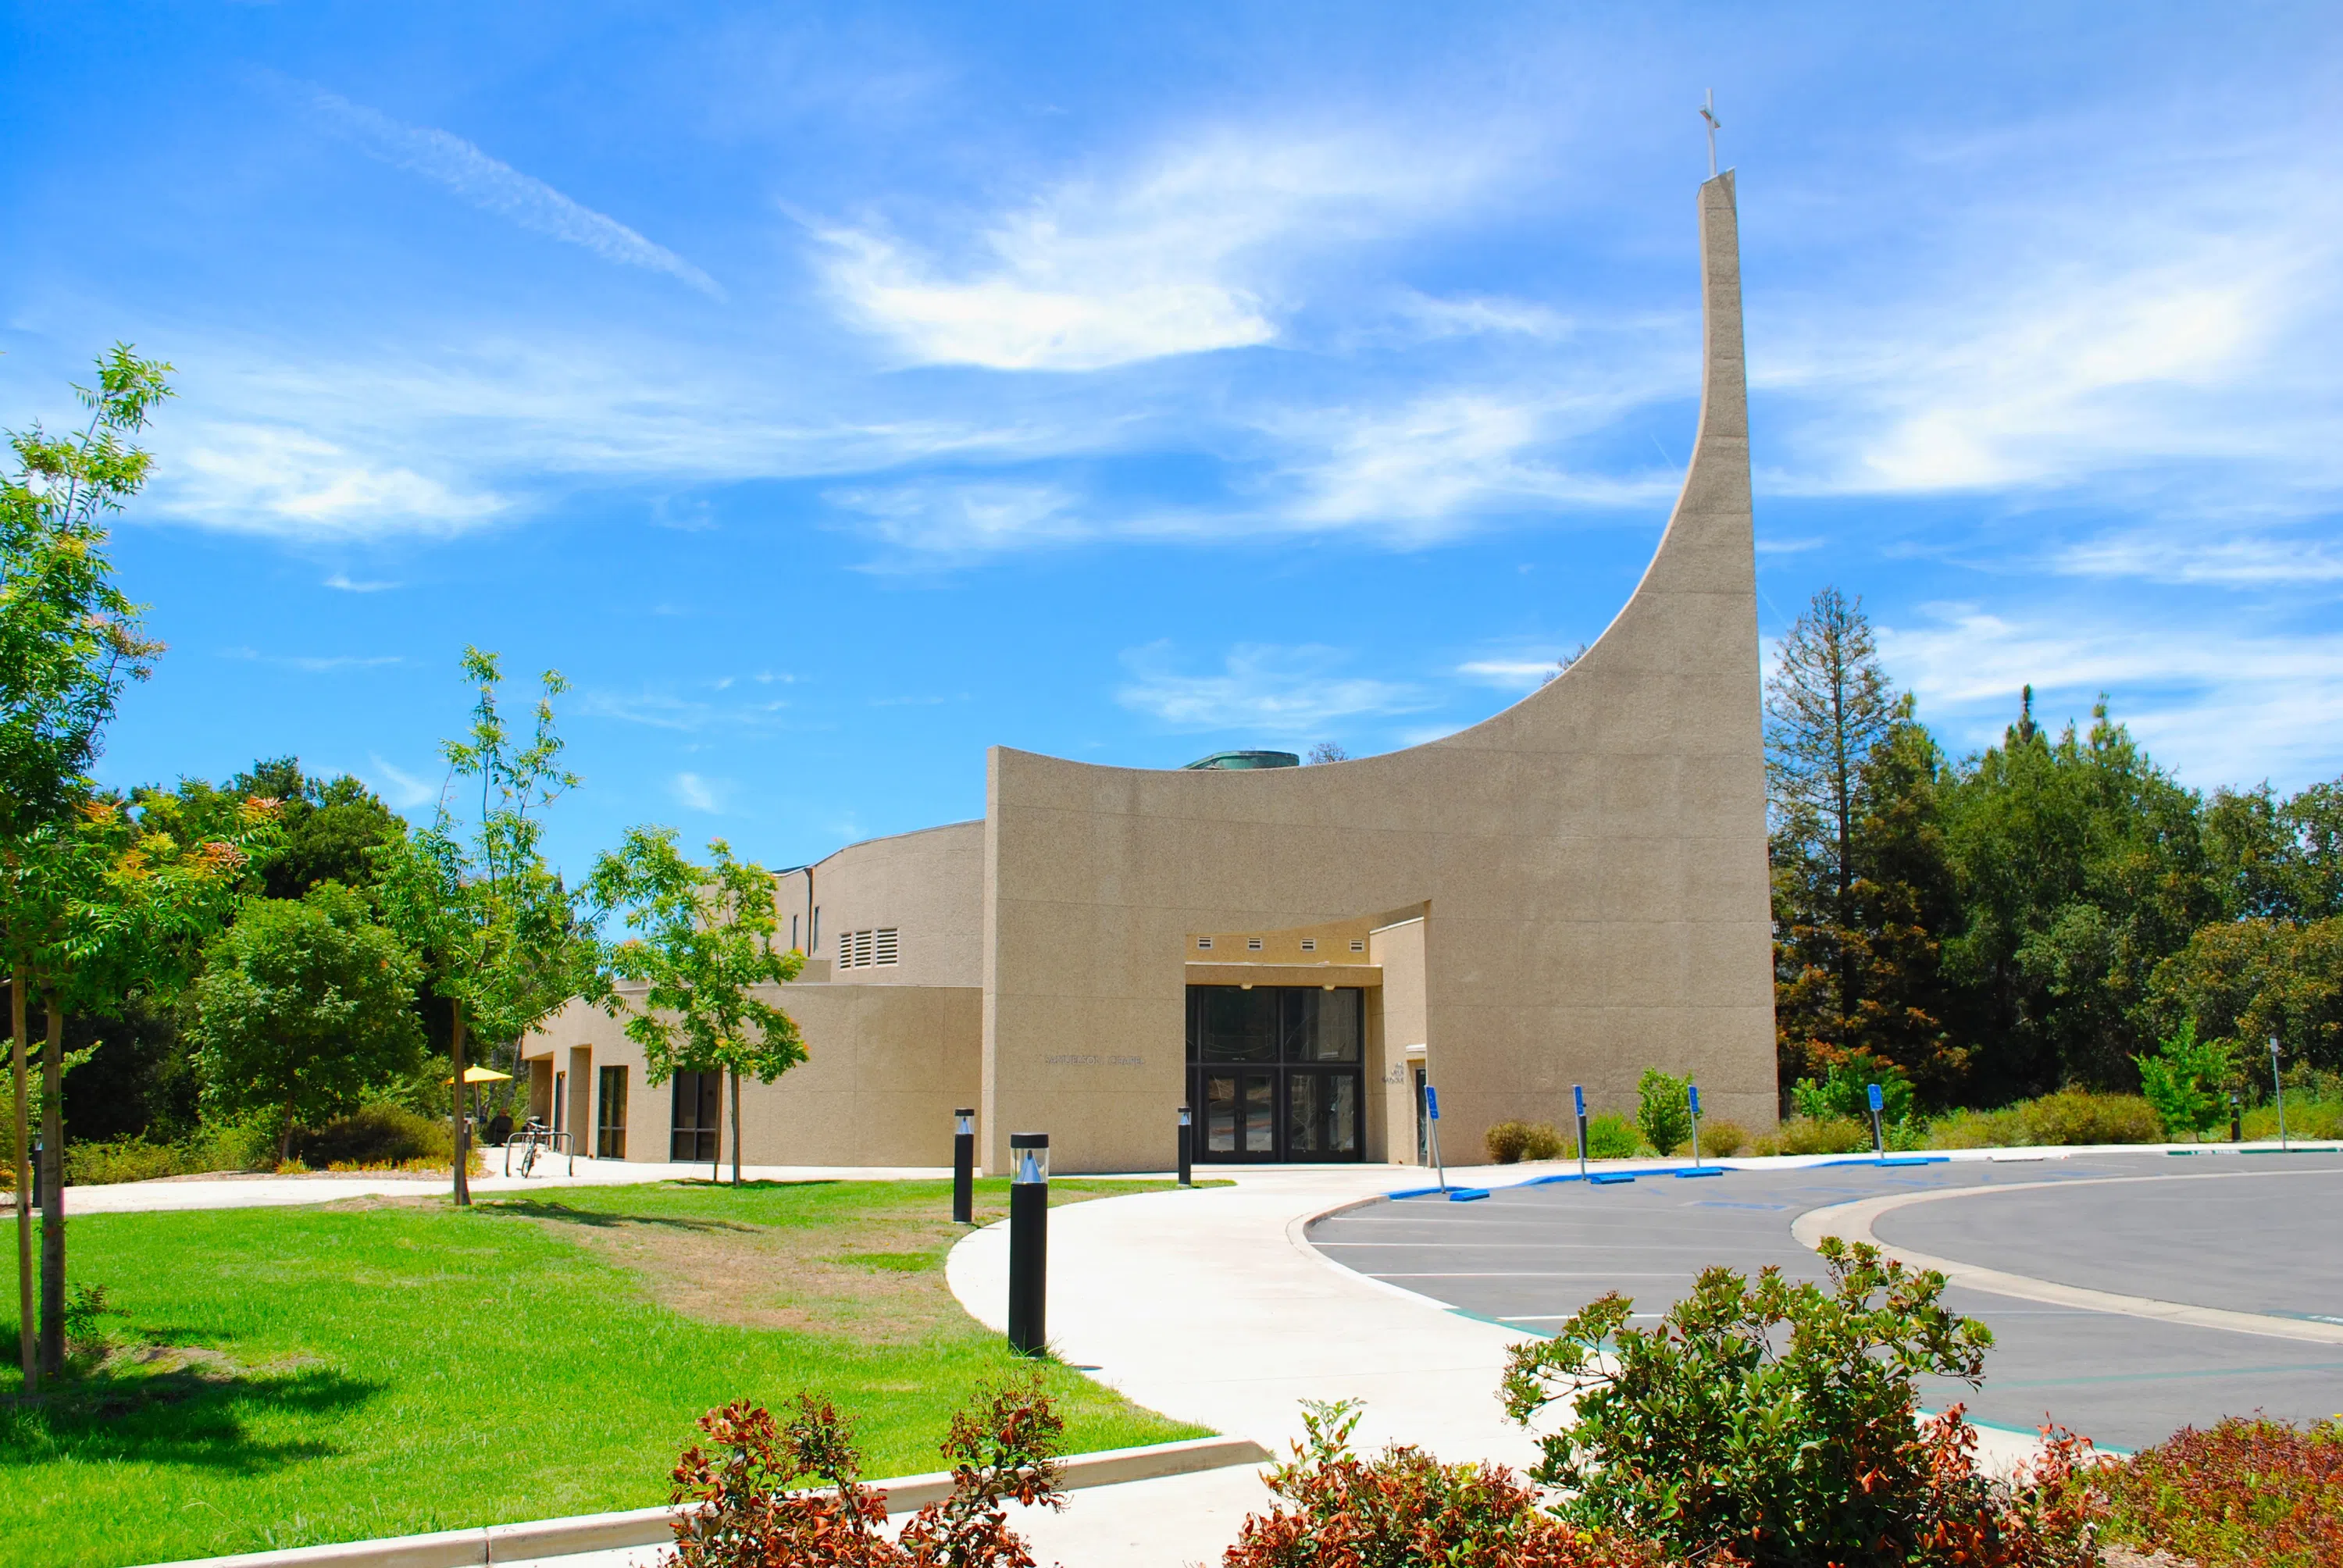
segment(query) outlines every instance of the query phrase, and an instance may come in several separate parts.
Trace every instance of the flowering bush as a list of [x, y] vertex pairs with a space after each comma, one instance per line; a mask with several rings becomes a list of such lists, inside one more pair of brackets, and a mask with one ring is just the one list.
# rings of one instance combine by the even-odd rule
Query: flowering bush
[[[699, 1423], [713, 1449], [691, 1445], [672, 1472], [672, 1503], [682, 1506], [675, 1520], [676, 1568], [1033, 1568], [1033, 1560], [1006, 1522], [1004, 1502], [1062, 1507], [1052, 1452], [1063, 1425], [1037, 1385], [980, 1392], [970, 1407], [956, 1414], [942, 1447], [955, 1483], [951, 1497], [920, 1509], [892, 1542], [883, 1533], [888, 1516], [884, 1494], [861, 1483], [852, 1432], [830, 1403], [801, 1393], [786, 1422], [744, 1400], [710, 1412]], [[809, 1479], [820, 1486], [793, 1491]]]
[[1572, 1317], [1554, 1339], [1514, 1347], [1503, 1388], [1509, 1414], [1526, 1425], [1559, 1396], [1574, 1401], [1575, 1422], [1539, 1439], [1544, 1454], [1531, 1478], [1562, 1493], [1555, 1513], [1581, 1525], [1646, 1535], [1673, 1553], [1706, 1563], [1725, 1555], [1766, 1568], [2020, 1564], [2046, 1568], [2092, 1561], [2080, 1509], [2061, 1492], [2082, 1446], [2069, 1437], [2053, 1449], [2050, 1471], [1996, 1492], [1970, 1463], [1975, 1437], [1958, 1413], [1924, 1423], [1917, 1410], [1916, 1379], [1925, 1373], [1979, 1382], [1989, 1331], [1942, 1307], [1943, 1276], [1912, 1272], [1875, 1248], [1827, 1237], [1818, 1248], [1830, 1271], [1829, 1287], [1788, 1283], [1770, 1266], [1754, 1282], [1725, 1268], [1709, 1269], [1654, 1330], [1628, 1327], [1632, 1302], [1613, 1292]]
[[1304, 1404], [1305, 1443], [1296, 1443], [1293, 1462], [1270, 1470], [1264, 1479], [1280, 1504], [1244, 1521], [1238, 1542], [1222, 1556], [1223, 1568], [1659, 1568], [1664, 1560], [1656, 1549], [1603, 1532], [1572, 1527], [1540, 1512], [1535, 1493], [1503, 1466], [1442, 1463], [1415, 1448], [1394, 1445], [1374, 1459], [1359, 1459], [1349, 1447], [1360, 1407], [1348, 1401]]
[[2107, 1511], [2108, 1538], [2183, 1554], [2210, 1568], [2319, 1568], [2343, 1562], [2343, 1417], [2304, 1428], [2263, 1417], [2230, 1417], [2205, 1432], [2190, 1427], [2127, 1461], [2090, 1473], [2087, 1486]]

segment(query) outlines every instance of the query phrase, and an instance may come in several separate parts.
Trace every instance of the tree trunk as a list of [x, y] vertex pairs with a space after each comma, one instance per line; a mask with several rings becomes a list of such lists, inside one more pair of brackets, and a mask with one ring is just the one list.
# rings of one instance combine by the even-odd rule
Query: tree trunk
[[289, 1139], [295, 1124], [295, 1105], [289, 1099], [285, 1107], [277, 1159], [277, 1163], [280, 1168], [287, 1162], [289, 1152]]
[[44, 1203], [41, 1261], [41, 1329], [40, 1361], [44, 1374], [54, 1377], [61, 1372], [64, 1361], [65, 1289], [65, 1218], [64, 1194], [64, 1131], [62, 1121], [63, 1033], [65, 1020], [63, 1007], [52, 998], [46, 1001], [46, 1033], [43, 1061], [43, 1163]]
[[739, 1106], [740, 1084], [738, 1071], [736, 1068], [730, 1073], [730, 1112], [732, 1144], [732, 1181], [736, 1187], [741, 1183], [741, 1154], [740, 1151]]
[[453, 1080], [451, 1090], [451, 1122], [453, 1154], [452, 1199], [458, 1206], [470, 1205], [468, 1173], [468, 1131], [466, 1121], [466, 1024], [461, 1003], [452, 1003], [451, 1062]]
[[14, 1196], [16, 1224], [21, 1362], [24, 1396], [37, 1396], [40, 1381], [35, 1316], [35, 1275], [30, 1186], [29, 1083], [26, 1050], [27, 1028], [26, 977], [20, 971], [11, 978], [12, 1066], [14, 1096], [13, 1155]]

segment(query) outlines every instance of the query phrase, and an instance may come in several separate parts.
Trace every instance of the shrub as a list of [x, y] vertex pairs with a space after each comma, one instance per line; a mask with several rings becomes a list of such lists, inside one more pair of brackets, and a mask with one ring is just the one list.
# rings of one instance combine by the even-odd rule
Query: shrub
[[[236, 1123], [207, 1125], [192, 1137], [172, 1144], [156, 1143], [139, 1137], [67, 1144], [65, 1151], [66, 1180], [69, 1185], [113, 1184], [176, 1176], [265, 1168], [274, 1156], [273, 1141], [264, 1129]], [[6, 1166], [0, 1166], [0, 1188], [8, 1185]]]
[[1973, 1467], [1975, 1435], [1957, 1412], [1922, 1422], [1916, 1380], [1924, 1373], [1978, 1383], [1989, 1331], [1942, 1306], [1943, 1276], [1909, 1271], [1872, 1246], [1826, 1237], [1819, 1245], [1830, 1282], [1791, 1284], [1769, 1266], [1752, 1282], [1728, 1269], [1709, 1268], [1654, 1330], [1630, 1327], [1631, 1301], [1612, 1292], [1573, 1316], [1554, 1339], [1513, 1347], [1502, 1389], [1509, 1416], [1528, 1426], [1559, 1396], [1574, 1400], [1575, 1421], [1538, 1438], [1543, 1456], [1531, 1479], [1562, 1494], [1554, 1510], [1565, 1521], [1649, 1537], [1676, 1557], [1703, 1563], [1730, 1557], [1763, 1568], [1835, 1563], [1847, 1568], [2003, 1563], [2034, 1568], [2092, 1562], [2082, 1505], [2067, 1487], [2079, 1442], [2065, 1438], [2046, 1471], [2015, 1492], [1996, 1492]]
[[2020, 1108], [2028, 1143], [2041, 1146], [2147, 1143], [2162, 1141], [2162, 1125], [2150, 1103], [2139, 1096], [2096, 1094], [2081, 1091], [2065, 1091], [2032, 1101]]
[[1935, 1121], [1928, 1129], [1927, 1146], [1937, 1149], [1964, 1149], [2023, 1145], [2028, 1138], [2022, 1111], [2017, 1107], [1997, 1111], [1956, 1111]]
[[452, 1131], [445, 1121], [436, 1121], [395, 1105], [376, 1104], [314, 1129], [297, 1129], [289, 1143], [290, 1158], [312, 1169], [399, 1166], [416, 1161], [445, 1166], [452, 1157]]
[[1756, 1139], [1754, 1148], [1758, 1154], [1828, 1154], [1866, 1151], [1873, 1148], [1868, 1122], [1834, 1117], [1818, 1120], [1795, 1116], [1782, 1122], [1774, 1133]]
[[1360, 1414], [1356, 1401], [1303, 1404], [1306, 1443], [1295, 1443], [1293, 1462], [1269, 1470], [1264, 1483], [1280, 1501], [1266, 1513], [1247, 1517], [1222, 1568], [1310, 1568], [1339, 1563], [1350, 1568], [1412, 1568], [1429, 1563], [1479, 1568], [1660, 1568], [1661, 1554], [1647, 1545], [1573, 1529], [1539, 1512], [1535, 1493], [1502, 1465], [1443, 1464], [1413, 1447], [1393, 1445], [1371, 1461], [1355, 1457], [1348, 1443]]
[[1737, 1154], [1750, 1144], [1749, 1135], [1740, 1125], [1728, 1120], [1704, 1120], [1700, 1123], [1698, 1141], [1702, 1155], [1725, 1159]]
[[1484, 1134], [1484, 1147], [1493, 1163], [1509, 1164], [1525, 1161], [1547, 1161], [1562, 1158], [1567, 1145], [1551, 1124], [1533, 1124], [1516, 1120], [1497, 1123]]
[[1668, 1154], [1691, 1136], [1691, 1118], [1688, 1102], [1689, 1077], [1677, 1078], [1655, 1068], [1645, 1069], [1639, 1081], [1636, 1122], [1644, 1142], [1656, 1152]]
[[1883, 1122], [1899, 1122], [1913, 1114], [1913, 1090], [1902, 1070], [1890, 1060], [1859, 1048], [1829, 1068], [1823, 1080], [1802, 1079], [1792, 1088], [1793, 1100], [1800, 1115], [1814, 1119], [1845, 1118], [1868, 1121], [1869, 1112], [1868, 1087], [1875, 1082], [1882, 1090]]
[[2306, 1428], [2259, 1416], [2225, 1419], [2207, 1432], [2187, 1427], [2168, 1440], [2089, 1475], [2087, 1484], [2107, 1508], [2108, 1538], [2147, 1549], [2160, 1549], [2193, 1559], [2209, 1568], [2312, 1568], [2343, 1562], [2343, 1417]]
[[[1062, 1508], [1053, 1452], [1063, 1425], [1038, 1385], [980, 1391], [954, 1418], [941, 1451], [951, 1464], [954, 1493], [917, 1512], [891, 1543], [881, 1533], [888, 1516], [883, 1494], [862, 1485], [852, 1432], [830, 1403], [802, 1393], [786, 1423], [744, 1400], [709, 1412], [699, 1422], [714, 1452], [686, 1448], [672, 1473], [671, 1503], [698, 1505], [679, 1510], [674, 1521], [676, 1568], [1031, 1568], [1032, 1560], [1006, 1522], [1004, 1502]], [[789, 1490], [810, 1478], [828, 1490]]]
[[1587, 1124], [1587, 1157], [1595, 1160], [1626, 1159], [1637, 1155], [1642, 1146], [1639, 1133], [1626, 1117], [1616, 1112], [1604, 1111], [1591, 1115]]
[[2157, 1054], [2134, 1056], [2141, 1079], [2143, 1095], [2156, 1111], [2168, 1140], [2184, 1131], [2199, 1140], [2221, 1121], [2226, 1111], [2225, 1088], [2233, 1073], [2232, 1051], [2226, 1041], [2198, 1041], [2194, 1020], [2184, 1020], [2176, 1034], [2160, 1040]]

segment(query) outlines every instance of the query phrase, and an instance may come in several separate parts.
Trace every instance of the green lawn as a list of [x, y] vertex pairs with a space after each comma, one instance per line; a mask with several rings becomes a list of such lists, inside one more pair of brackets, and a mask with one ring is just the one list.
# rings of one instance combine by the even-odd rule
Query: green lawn
[[[950, 1301], [940, 1263], [952, 1238], [946, 1182], [568, 1188], [458, 1212], [437, 1198], [272, 1210], [94, 1216], [70, 1222], [74, 1282], [103, 1284], [123, 1316], [106, 1319], [114, 1352], [38, 1408], [10, 1408], [18, 1382], [12, 1361], [0, 1382], [0, 1563], [124, 1565], [645, 1505], [666, 1501], [666, 1475], [702, 1411], [741, 1396], [777, 1405], [802, 1389], [830, 1397], [855, 1424], [871, 1476], [931, 1470], [949, 1415], [977, 1383], [1031, 1372]], [[1135, 1406], [1065, 1368], [1041, 1365], [1076, 1452], [1202, 1435]], [[1053, 1184], [1052, 1200], [1070, 1202], [1163, 1184], [1071, 1180]], [[981, 1183], [980, 1221], [1005, 1211], [1005, 1183]], [[14, 1312], [0, 1322], [0, 1345], [15, 1349]]]

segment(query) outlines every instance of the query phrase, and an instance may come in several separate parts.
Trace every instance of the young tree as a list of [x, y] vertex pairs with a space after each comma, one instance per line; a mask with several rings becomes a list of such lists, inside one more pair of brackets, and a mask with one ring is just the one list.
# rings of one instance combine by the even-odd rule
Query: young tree
[[411, 1006], [422, 967], [395, 933], [376, 923], [365, 896], [330, 881], [319, 884], [300, 900], [257, 900], [244, 904], [233, 926], [211, 948], [205, 972], [196, 986], [196, 1020], [189, 1034], [207, 1103], [226, 1112], [272, 1110], [280, 1115], [277, 1161], [285, 1161], [297, 1120], [329, 1116], [354, 1105], [366, 1091], [413, 1067], [422, 1049], [422, 1030]]
[[45, 1204], [42, 1232], [40, 1362], [52, 1374], [64, 1363], [65, 1227], [62, 1110], [65, 1027], [69, 1012], [116, 1015], [133, 996], [169, 997], [178, 993], [196, 966], [203, 940], [226, 922], [253, 850], [265, 851], [273, 834], [275, 802], [249, 801], [236, 838], [185, 844], [143, 823], [136, 811], [114, 799], [84, 800], [68, 821], [34, 833], [19, 843], [24, 872], [18, 890], [30, 894], [13, 912], [14, 974], [22, 989], [43, 1002], [47, 1026], [43, 1068]]
[[[106, 518], [143, 487], [151, 458], [131, 440], [168, 390], [166, 364], [137, 358], [125, 344], [99, 360], [96, 387], [75, 388], [90, 415], [77, 431], [54, 437], [40, 427], [7, 433], [15, 467], [0, 480], [0, 942], [11, 978], [11, 1061], [21, 1344], [27, 1393], [37, 1389], [27, 1148], [28, 954], [52, 929], [56, 899], [37, 882], [33, 840], [66, 825], [87, 788], [85, 776], [124, 686], [146, 676], [159, 646], [140, 636], [137, 608], [116, 588], [105, 550]], [[61, 1040], [44, 1067], [49, 1079], [62, 1079]]]
[[1875, 640], [1858, 600], [1825, 587], [1777, 645], [1776, 668], [1767, 683], [1767, 759], [1776, 922], [1785, 1013], [1798, 1022], [1782, 1040], [1785, 1077], [1803, 1071], [1815, 1044], [1827, 1052], [1848, 1048], [1863, 989], [1863, 953], [1852, 936], [1858, 925], [1856, 842], [1862, 814], [1861, 785], [1865, 764], [1896, 723], [1899, 707], [1876, 657]]
[[[429, 826], [377, 848], [377, 890], [387, 923], [421, 956], [433, 990], [450, 1008], [450, 1067], [458, 1086], [451, 1112], [455, 1154], [452, 1190], [456, 1203], [468, 1205], [468, 1141], [462, 1085], [470, 1040], [511, 1043], [572, 995], [602, 995], [597, 944], [577, 918], [576, 899], [543, 859], [541, 811], [579, 781], [558, 765], [562, 744], [555, 730], [552, 699], [566, 688], [558, 672], [546, 672], [528, 744], [513, 735], [497, 704], [501, 677], [498, 656], [468, 647], [460, 668], [477, 691], [468, 737], [442, 743], [451, 775]], [[477, 815], [467, 825], [449, 803], [458, 779], [478, 780]]]
[[[598, 859], [589, 885], [598, 907], [624, 910], [625, 924], [638, 934], [611, 949], [608, 967], [616, 976], [646, 987], [624, 1030], [646, 1052], [648, 1082], [657, 1085], [678, 1071], [719, 1071], [729, 1079], [733, 1182], [740, 1181], [739, 1082], [745, 1072], [768, 1084], [807, 1057], [799, 1030], [786, 1012], [757, 992], [794, 980], [805, 963], [802, 952], [779, 949], [772, 879], [759, 864], [738, 861], [721, 839], [709, 842], [710, 866], [693, 864], [679, 854], [670, 828], [630, 829], [618, 850]], [[614, 991], [605, 1005], [625, 1005]]]

